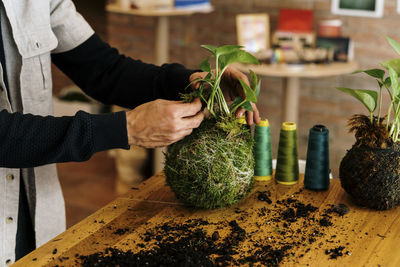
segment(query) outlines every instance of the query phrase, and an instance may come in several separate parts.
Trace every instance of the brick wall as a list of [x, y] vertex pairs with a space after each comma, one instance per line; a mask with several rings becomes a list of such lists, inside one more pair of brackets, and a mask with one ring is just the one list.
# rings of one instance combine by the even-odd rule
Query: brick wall
[[[280, 8], [300, 8], [313, 9], [316, 21], [329, 18], [341, 18], [343, 22], [343, 34], [352, 38], [355, 44], [355, 60], [359, 62], [362, 69], [376, 66], [384, 59], [396, 56], [384, 39], [384, 35], [388, 35], [395, 39], [400, 40], [400, 33], [397, 29], [400, 21], [400, 16], [396, 12], [396, 0], [385, 0], [385, 13], [383, 19], [357, 17], [335, 16], [330, 13], [330, 0], [211, 0], [216, 10], [210, 14], [197, 14], [186, 17], [174, 17], [170, 19], [170, 62], [179, 62], [191, 68], [196, 68], [206, 54], [200, 47], [201, 43], [219, 45], [236, 43], [235, 16], [240, 13], [265, 12], [270, 15], [272, 32], [276, 27], [277, 20]], [[331, 167], [333, 172], [337, 177], [339, 163], [344, 154], [351, 146], [354, 141], [354, 137], [347, 133], [346, 122], [351, 114], [365, 112], [365, 108], [350, 97], [336, 91], [334, 86], [341, 86], [372, 89], [376, 88], [374, 81], [361, 75], [347, 75], [345, 76], [317, 79], [305, 79], [301, 81], [299, 133], [299, 149], [301, 158], [305, 158], [309, 128], [316, 124], [325, 124], [330, 130]], [[108, 31], [109, 42], [127, 55], [149, 62], [153, 62], [153, 51], [156, 20], [151, 17], [141, 17], [125, 15], [108, 14]], [[276, 155], [281, 117], [282, 80], [278, 78], [263, 78], [263, 84], [262, 91], [258, 105], [262, 116], [270, 120], [272, 128], [273, 150]]]

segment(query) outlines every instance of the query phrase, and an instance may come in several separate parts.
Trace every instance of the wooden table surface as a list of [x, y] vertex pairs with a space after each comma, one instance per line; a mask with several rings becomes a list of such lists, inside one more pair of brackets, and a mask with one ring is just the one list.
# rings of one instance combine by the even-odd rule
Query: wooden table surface
[[242, 71], [246, 72], [250, 69], [254, 71], [257, 74], [265, 76], [278, 77], [288, 77], [311, 78], [318, 78], [325, 77], [334, 76], [352, 73], [358, 69], [358, 63], [350, 61], [351, 62], [335, 62], [327, 64], [301, 64], [297, 65], [289, 64], [262, 64], [258, 65], [238, 64], [233, 65]]
[[[305, 204], [310, 203], [319, 209], [315, 213], [316, 219], [332, 204], [344, 203], [350, 208], [350, 212], [342, 217], [332, 214], [333, 227], [322, 227], [315, 220], [315, 228], [320, 230], [322, 236], [315, 236], [316, 241], [304, 247], [293, 248], [293, 256], [285, 258], [280, 265], [285, 266], [400, 266], [400, 254], [397, 246], [400, 242], [400, 214], [398, 208], [386, 211], [375, 211], [359, 207], [355, 205], [341, 187], [339, 179], [332, 179], [330, 189], [322, 192], [315, 192], [304, 189], [302, 182], [292, 187], [277, 185], [273, 182], [257, 182], [253, 191], [248, 197], [232, 207], [214, 210], [194, 210], [179, 204], [170, 190], [165, 184], [165, 178], [159, 174], [142, 183], [138, 189], [132, 190], [126, 195], [117, 199], [17, 262], [12, 266], [71, 266], [79, 263], [74, 255], [87, 255], [104, 250], [107, 247], [116, 247], [122, 250], [139, 250], [133, 245], [135, 241], [139, 242], [140, 233], [144, 233], [149, 229], [154, 229], [155, 225], [173, 221], [179, 223], [191, 219], [201, 218], [212, 222], [216, 222], [236, 220], [241, 227], [248, 233], [258, 233], [264, 237], [276, 235], [277, 223], [270, 221], [268, 215], [260, 215], [260, 210], [272, 208], [279, 204], [281, 200], [294, 197]], [[344, 252], [349, 252], [338, 259], [331, 259], [325, 254], [325, 250], [334, 248], [341, 245], [345, 246]], [[272, 204], [258, 200], [259, 191], [270, 191]], [[130, 227], [128, 232], [121, 234], [115, 234], [116, 229]], [[289, 225], [291, 227], [298, 227], [303, 231], [300, 221]], [[250, 243], [242, 244], [248, 248]]]

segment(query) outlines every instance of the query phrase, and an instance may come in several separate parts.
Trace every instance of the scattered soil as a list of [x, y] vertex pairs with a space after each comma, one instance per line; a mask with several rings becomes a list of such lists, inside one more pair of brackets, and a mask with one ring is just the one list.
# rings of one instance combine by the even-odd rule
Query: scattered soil
[[128, 233], [130, 229], [128, 228], [120, 228], [118, 229], [114, 232], [112, 233], [118, 235], [124, 235], [127, 231]]
[[[254, 197], [259, 200], [257, 208], [246, 210], [235, 209], [235, 219], [223, 221], [209, 221], [201, 219], [190, 219], [179, 222], [172, 220], [162, 224], [146, 227], [147, 231], [137, 234], [138, 238], [132, 239], [129, 249], [125, 251], [109, 247], [105, 251], [87, 255], [76, 255], [77, 259], [81, 261], [82, 266], [237, 266], [241, 265], [260, 266], [278, 266], [283, 260], [293, 263], [298, 259], [304, 257], [309, 252], [320, 248], [331, 260], [343, 256], [350, 255], [350, 251], [345, 251], [349, 243], [344, 244], [332, 234], [335, 226], [334, 222], [350, 211], [344, 204], [330, 205], [328, 209], [322, 210], [308, 203], [302, 203], [297, 197], [300, 191], [282, 200], [272, 201], [270, 191], [257, 192]], [[124, 234], [130, 231], [128, 227], [116, 230], [114, 234]], [[251, 224], [249, 220], [252, 216], [256, 217]]]

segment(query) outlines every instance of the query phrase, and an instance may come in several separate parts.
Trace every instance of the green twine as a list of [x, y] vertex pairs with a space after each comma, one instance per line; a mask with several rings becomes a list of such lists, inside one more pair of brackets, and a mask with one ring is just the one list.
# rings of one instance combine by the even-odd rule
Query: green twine
[[310, 129], [307, 156], [305, 175], [304, 184], [307, 189], [316, 190], [325, 190], [329, 188], [330, 181], [329, 154], [329, 130], [325, 126], [321, 125], [316, 125]]
[[281, 129], [279, 143], [277, 162], [275, 178], [278, 183], [288, 185], [292, 185], [297, 183], [299, 178], [298, 151], [297, 136], [297, 131], [296, 124], [291, 122], [284, 122]]
[[270, 128], [268, 120], [263, 120], [255, 126], [255, 130], [254, 135], [255, 142], [253, 150], [255, 161], [255, 166], [254, 170], [255, 180], [260, 181], [267, 181], [271, 179], [272, 173], [272, 160], [271, 141], [271, 137]]

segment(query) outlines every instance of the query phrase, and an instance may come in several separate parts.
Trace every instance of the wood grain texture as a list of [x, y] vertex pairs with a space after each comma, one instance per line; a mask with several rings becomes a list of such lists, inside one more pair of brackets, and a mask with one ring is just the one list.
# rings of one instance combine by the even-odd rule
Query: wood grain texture
[[264, 64], [256, 65], [234, 64], [239, 70], [246, 72], [250, 69], [254, 71], [257, 74], [265, 76], [280, 77], [288, 77], [311, 78], [317, 78], [333, 76], [346, 74], [350, 74], [358, 69], [358, 63], [354, 62], [335, 62], [328, 64], [308, 64], [300, 65], [278, 64]]
[[[322, 213], [331, 204], [345, 203], [350, 209], [350, 213], [343, 217], [331, 216], [334, 226], [321, 229], [324, 233], [323, 237], [317, 237], [317, 241], [309, 245], [309, 250], [306, 254], [302, 246], [295, 250], [295, 255], [305, 254], [301, 258], [296, 256], [287, 258], [282, 262], [282, 266], [400, 266], [400, 255], [397, 251], [397, 245], [400, 241], [400, 214], [398, 208], [386, 211], [376, 211], [356, 206], [342, 189], [338, 179], [331, 180], [331, 186], [329, 190], [321, 192], [316, 192], [303, 189], [303, 182], [291, 187], [278, 185], [273, 182], [258, 182], [250, 195], [239, 203], [229, 208], [213, 210], [196, 210], [183, 206], [175, 199], [174, 195], [165, 184], [165, 179], [162, 174], [152, 177], [140, 185], [138, 189], [132, 190], [124, 196], [114, 201], [17, 262], [12, 266], [67, 266], [80, 265], [75, 255], [88, 255], [95, 252], [103, 251], [107, 247], [116, 247], [120, 249], [138, 251], [138, 244], [143, 233], [165, 222], [183, 222], [189, 219], [201, 218], [213, 222], [227, 222], [235, 219], [249, 234], [255, 231], [256, 235], [273, 236], [275, 231], [273, 223], [267, 223], [269, 216], [260, 216], [259, 211], [264, 207], [273, 206], [276, 201], [291, 197], [295, 193], [295, 198], [306, 204], [310, 203], [319, 208], [318, 213]], [[330, 259], [325, 253], [325, 248], [333, 248], [344, 244], [349, 254], [334, 260]], [[257, 200], [257, 192], [266, 190], [271, 193], [272, 204]], [[252, 249], [252, 243], [244, 242], [239, 250], [247, 251]], [[125, 234], [120, 235], [114, 234], [118, 228], [130, 228]], [[207, 233], [215, 230], [215, 225], [206, 226]], [[297, 222], [290, 225], [294, 227], [301, 227]], [[321, 228], [316, 221], [315, 228]], [[223, 229], [220, 236], [224, 236]], [[330, 242], [325, 241], [330, 238]]]

